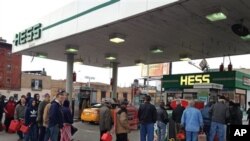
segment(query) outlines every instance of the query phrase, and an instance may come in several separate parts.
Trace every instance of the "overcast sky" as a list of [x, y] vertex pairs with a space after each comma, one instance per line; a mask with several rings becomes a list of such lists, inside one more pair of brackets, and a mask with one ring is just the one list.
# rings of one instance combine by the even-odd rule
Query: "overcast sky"
[[[35, 23], [44, 16], [69, 3], [75, 0], [0, 0], [0, 37], [6, 39], [8, 43], [11, 43], [16, 32], [20, 31], [27, 27], [29, 27]], [[22, 63], [22, 70], [42, 70], [44, 67], [48, 75], [52, 76], [53, 79], [66, 79], [66, 62], [57, 61], [51, 60], [46, 59], [36, 58], [31, 62], [32, 58], [27, 56], [23, 56]], [[99, 68], [81, 65], [82, 66], [76, 65], [74, 67], [74, 71], [77, 72], [77, 80], [83, 82], [87, 82], [87, 80], [83, 77], [88, 76], [94, 76], [97, 82], [109, 83], [110, 79], [112, 75], [110, 69]], [[140, 67], [136, 66], [137, 67], [120, 68], [118, 71], [118, 86], [128, 86], [132, 83], [134, 79], [141, 77], [141, 71]], [[173, 64], [173, 73], [199, 72], [202, 72], [193, 66], [190, 65], [186, 62], [179, 62]], [[247, 61], [250, 60], [250, 55], [245, 55], [241, 56], [231, 57], [234, 69], [241, 67], [246, 68], [250, 68], [250, 63]], [[223, 59], [222, 57], [214, 59], [207, 59], [210, 68], [217, 68], [222, 63]], [[227, 56], [225, 59], [225, 67], [230, 62]], [[201, 60], [195, 60], [194, 63], [198, 65]], [[128, 70], [130, 72], [128, 77], [127, 74]]]

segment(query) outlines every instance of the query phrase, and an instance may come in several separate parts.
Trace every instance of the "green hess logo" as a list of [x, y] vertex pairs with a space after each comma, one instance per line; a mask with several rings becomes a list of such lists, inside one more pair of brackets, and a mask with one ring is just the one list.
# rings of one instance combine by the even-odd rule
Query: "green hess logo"
[[15, 38], [13, 42], [14, 42], [15, 46], [22, 45], [27, 43], [38, 39], [41, 38], [42, 28], [42, 24], [40, 23], [38, 24], [37, 24], [29, 28], [24, 30], [25, 31], [20, 32], [15, 35]]

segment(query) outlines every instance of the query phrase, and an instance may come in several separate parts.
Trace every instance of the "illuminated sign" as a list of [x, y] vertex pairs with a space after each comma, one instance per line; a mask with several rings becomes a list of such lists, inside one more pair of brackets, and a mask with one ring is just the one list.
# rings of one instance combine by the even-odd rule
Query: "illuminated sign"
[[210, 83], [210, 75], [208, 74], [202, 74], [198, 75], [189, 75], [181, 76], [180, 79], [180, 84], [181, 86], [185, 85], [189, 85], [190, 86], [195, 84], [196, 83]]
[[36, 40], [41, 38], [42, 28], [42, 24], [40, 23], [38, 24], [37, 24], [23, 31], [16, 34], [15, 37], [14, 41], [13, 41], [15, 45], [15, 46], [22, 45], [29, 42]]

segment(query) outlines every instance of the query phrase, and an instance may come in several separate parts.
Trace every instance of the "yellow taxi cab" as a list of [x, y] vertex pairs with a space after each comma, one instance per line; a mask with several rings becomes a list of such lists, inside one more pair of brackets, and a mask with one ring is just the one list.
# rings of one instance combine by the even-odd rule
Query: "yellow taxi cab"
[[84, 109], [82, 113], [81, 114], [81, 120], [84, 122], [89, 122], [98, 123], [99, 121], [99, 116], [100, 118], [99, 114], [99, 110], [102, 105], [98, 103], [99, 104], [96, 104], [92, 106], [90, 107], [92, 108], [88, 108]]

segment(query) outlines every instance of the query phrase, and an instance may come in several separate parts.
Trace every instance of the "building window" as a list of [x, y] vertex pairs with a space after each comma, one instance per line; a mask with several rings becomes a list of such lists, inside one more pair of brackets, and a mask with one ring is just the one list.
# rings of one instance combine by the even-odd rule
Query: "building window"
[[10, 84], [11, 80], [10, 78], [7, 78], [6, 84]]
[[126, 99], [127, 99], [128, 93], [126, 92], [123, 93], [123, 98]]
[[106, 98], [106, 91], [101, 91], [101, 99]]
[[9, 63], [7, 66], [7, 71], [11, 71], [11, 65]]

